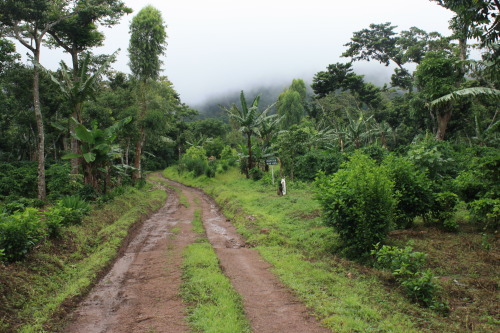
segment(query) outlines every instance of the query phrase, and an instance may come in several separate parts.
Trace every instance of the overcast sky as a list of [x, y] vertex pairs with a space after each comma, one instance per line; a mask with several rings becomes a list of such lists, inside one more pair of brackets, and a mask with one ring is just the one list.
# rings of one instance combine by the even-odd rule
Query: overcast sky
[[[251, 1], [231, 0], [160, 0], [140, 1], [125, 0], [126, 4], [133, 9], [134, 13], [123, 18], [121, 24], [106, 31], [105, 47], [93, 52], [111, 54], [116, 49], [121, 48], [118, 60], [113, 67], [117, 70], [129, 73], [127, 51], [129, 40], [128, 31], [131, 19], [140, 9], [149, 4], [160, 10], [167, 25], [168, 45], [164, 62], [164, 73], [173, 83], [183, 102], [195, 107], [208, 98], [234, 91], [249, 89], [256, 86], [289, 83], [294, 78], [301, 78], [310, 83], [315, 73], [325, 69], [328, 64], [349, 61], [340, 57], [353, 32], [368, 27], [370, 23], [390, 22], [398, 27], [397, 32], [416, 26], [427, 31], [436, 31], [449, 36], [448, 22], [452, 15], [449, 11], [428, 0], [368, 0], [346, 1], [322, 0], [255, 0]], [[390, 78], [390, 71], [380, 64], [358, 62], [354, 67], [359, 74], [375, 73], [378, 77]], [[44, 52], [41, 63], [52, 69], [56, 68], [61, 56], [51, 52]]]

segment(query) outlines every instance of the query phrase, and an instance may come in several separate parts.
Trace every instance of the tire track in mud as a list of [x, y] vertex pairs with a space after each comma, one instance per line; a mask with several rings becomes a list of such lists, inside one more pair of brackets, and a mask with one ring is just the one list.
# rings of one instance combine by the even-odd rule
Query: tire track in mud
[[[192, 229], [191, 222], [194, 217], [194, 210], [201, 210], [201, 218], [209, 240], [216, 252], [222, 269], [237, 291], [242, 296], [245, 312], [254, 332], [259, 333], [315, 333], [330, 332], [309, 315], [306, 308], [279, 281], [269, 270], [271, 266], [261, 258], [257, 251], [246, 247], [245, 243], [234, 227], [220, 212], [213, 199], [200, 190], [196, 189], [168, 180], [169, 185], [177, 190], [166, 188], [169, 194], [165, 205], [141, 226], [127, 247], [124, 253], [115, 263], [108, 273], [92, 290], [70, 317], [72, 321], [63, 332], [93, 333], [112, 332], [189, 332], [189, 326], [185, 320], [186, 309], [179, 294], [180, 290], [182, 270], [182, 253], [187, 246], [197, 239], [198, 235]], [[179, 192], [189, 201], [189, 208], [179, 203]]]
[[187, 332], [189, 328], [185, 319], [186, 311], [180, 295], [182, 254], [185, 248], [197, 238], [191, 227], [191, 222], [194, 216], [192, 205], [188, 208], [179, 203], [179, 194], [171, 189], [164, 189], [169, 192], [165, 205], [142, 225], [134, 236], [123, 254], [114, 264], [108, 273], [93, 289], [72, 315], [73, 321], [63, 332], [93, 333], [112, 332]]
[[197, 201], [201, 202], [201, 217], [209, 241], [215, 250], [220, 262], [223, 271], [230, 280], [237, 292], [242, 296], [245, 312], [254, 332], [259, 333], [324, 333], [331, 331], [321, 326], [314, 317], [309, 314], [306, 308], [270, 271], [271, 265], [263, 260], [259, 253], [253, 249], [247, 248], [244, 240], [237, 232], [235, 227], [221, 214], [214, 200], [200, 190], [190, 188], [170, 180], [170, 184], [184, 191], [188, 190], [199, 198]]

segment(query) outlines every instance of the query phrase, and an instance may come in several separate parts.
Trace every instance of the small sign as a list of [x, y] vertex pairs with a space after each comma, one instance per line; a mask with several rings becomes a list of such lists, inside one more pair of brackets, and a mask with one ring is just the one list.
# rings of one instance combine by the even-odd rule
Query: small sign
[[277, 165], [278, 163], [277, 159], [275, 158], [269, 158], [271, 159], [267, 159], [266, 162], [267, 165]]

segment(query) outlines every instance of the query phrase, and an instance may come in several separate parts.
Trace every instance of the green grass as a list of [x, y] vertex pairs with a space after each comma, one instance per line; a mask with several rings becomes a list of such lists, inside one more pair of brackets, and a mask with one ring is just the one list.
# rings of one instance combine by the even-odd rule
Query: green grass
[[193, 229], [196, 233], [200, 234], [204, 234], [204, 227], [203, 227], [201, 218], [200, 214], [200, 210], [195, 210], [194, 214], [194, 218], [192, 222]]
[[181, 294], [184, 300], [188, 305], [188, 315], [187, 320], [195, 331], [220, 333], [251, 332], [249, 323], [245, 317], [241, 299], [232, 286], [229, 280], [221, 271], [217, 257], [213, 249], [206, 239], [199, 239], [198, 241], [188, 246], [184, 253], [183, 272], [183, 281]]
[[248, 243], [256, 247], [264, 258], [274, 266], [274, 271], [278, 276], [312, 311], [326, 326], [337, 332], [455, 332], [461, 328], [451, 319], [441, 317], [436, 313], [412, 303], [407, 299], [397, 285], [389, 282], [378, 272], [334, 255], [337, 245], [338, 235], [322, 224], [319, 205], [307, 184], [289, 182], [287, 195], [282, 197], [276, 195], [276, 187], [261, 181], [257, 182], [246, 179], [233, 169], [224, 174], [219, 174], [214, 178], [201, 177], [197, 178], [179, 176], [175, 168], [169, 168], [164, 171], [164, 176], [184, 183], [188, 185], [200, 187], [213, 196], [223, 209], [225, 214], [246, 238]]
[[[183, 270], [183, 283], [181, 287], [183, 300], [188, 304], [188, 315], [187, 319], [193, 329], [200, 332], [228, 333], [239, 332], [243, 333], [251, 331], [249, 323], [245, 316], [240, 295], [234, 289], [229, 280], [221, 270], [217, 256], [205, 236], [201, 236], [196, 242], [188, 246], [184, 253]], [[195, 210], [192, 223], [194, 231], [199, 234], [204, 234], [205, 232], [200, 215], [200, 210]]]
[[44, 242], [24, 261], [0, 268], [0, 295], [0, 331], [34, 332], [53, 331], [59, 328], [60, 321], [70, 305], [88, 291], [100, 274], [116, 257], [119, 249], [127, 235], [130, 227], [162, 206], [166, 198], [166, 192], [157, 190], [151, 191], [130, 188], [125, 194], [95, 210], [79, 224], [65, 229], [61, 240]]

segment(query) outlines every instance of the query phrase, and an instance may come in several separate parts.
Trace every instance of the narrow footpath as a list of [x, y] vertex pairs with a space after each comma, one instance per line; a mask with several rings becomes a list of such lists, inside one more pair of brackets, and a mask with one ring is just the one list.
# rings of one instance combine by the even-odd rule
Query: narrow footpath
[[109, 272], [94, 288], [72, 315], [72, 321], [64, 331], [96, 333], [105, 332], [190, 332], [189, 326], [184, 318], [187, 312], [180, 296], [182, 253], [197, 237], [191, 226], [195, 210], [200, 210], [203, 223], [209, 240], [218, 255], [221, 266], [238, 293], [242, 296], [245, 312], [255, 333], [280, 333], [331, 332], [322, 326], [308, 313], [306, 309], [279, 281], [269, 270], [271, 266], [261, 258], [257, 251], [246, 247], [244, 241], [236, 231], [233, 225], [220, 213], [214, 201], [201, 191], [168, 180], [169, 188], [165, 188], [169, 195], [165, 206], [144, 223], [133, 238], [123, 255], [118, 259]]

